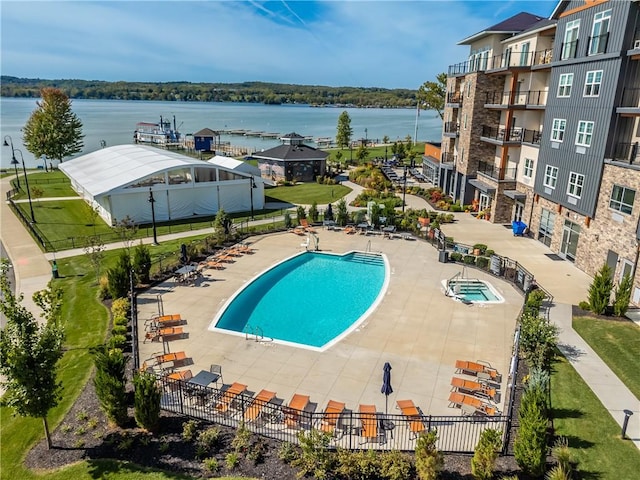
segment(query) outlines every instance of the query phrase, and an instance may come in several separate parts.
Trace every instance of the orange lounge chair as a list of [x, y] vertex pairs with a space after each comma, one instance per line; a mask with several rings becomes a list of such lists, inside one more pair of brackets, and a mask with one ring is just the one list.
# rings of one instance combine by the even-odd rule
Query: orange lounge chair
[[475, 397], [456, 392], [452, 392], [449, 397], [450, 407], [457, 407], [461, 408], [463, 415], [473, 415], [477, 413], [491, 416], [500, 414], [499, 410], [494, 406], [490, 405], [483, 401]]
[[163, 316], [158, 315], [153, 317], [144, 323], [154, 323], [159, 326], [163, 327], [168, 326], [172, 326], [181, 324], [185, 322], [182, 318], [180, 314], [173, 314], [169, 315], [161, 315]]
[[299, 222], [300, 222], [300, 226], [304, 228], [305, 231], [308, 232], [314, 233], [317, 231], [312, 227], [310, 226], [307, 219], [300, 219]]
[[362, 431], [361, 435], [365, 440], [365, 442], [378, 440], [378, 425], [376, 409], [375, 405], [361, 405], [359, 407], [360, 418], [362, 426]]
[[495, 382], [500, 383], [502, 377], [495, 368], [491, 367], [488, 363], [480, 361], [475, 362], [467, 361], [457, 360], [455, 365], [456, 369], [456, 373], [463, 373], [477, 376]]
[[205, 268], [220, 270], [224, 269], [225, 267], [223, 264], [218, 261], [214, 260], [208, 260], [199, 264]]
[[345, 226], [344, 232], [347, 234], [355, 234], [357, 231], [355, 227], [351, 226], [347, 226], [346, 228]]
[[186, 370], [182, 371], [174, 372], [164, 376], [164, 379], [169, 380], [183, 381], [187, 381], [189, 380], [193, 377], [192, 372], [191, 370]]
[[167, 341], [172, 337], [180, 337], [184, 336], [183, 327], [167, 327], [157, 330], [153, 330], [146, 333], [145, 338], [143, 342], [144, 343], [148, 340], [154, 341], [158, 341], [161, 339]]
[[295, 394], [292, 398], [287, 406], [284, 410], [284, 421], [286, 426], [290, 428], [297, 428], [299, 425], [301, 412], [303, 412], [307, 406], [311, 398], [307, 395]]
[[306, 231], [305, 231], [304, 227], [300, 226], [296, 226], [295, 228], [291, 230], [291, 232], [297, 235], [302, 236], [306, 235]]
[[250, 422], [254, 421], [258, 418], [266, 404], [273, 400], [277, 393], [262, 389], [258, 394], [252, 401], [248, 408], [245, 410], [244, 417], [244, 422]]
[[412, 400], [397, 400], [397, 406], [408, 420], [408, 427], [412, 434], [416, 437], [422, 432], [427, 429], [425, 423], [421, 420], [422, 416], [422, 412], [415, 405]]
[[242, 244], [235, 247], [233, 248], [237, 249], [240, 252], [244, 254], [251, 254], [255, 253], [255, 250], [247, 245], [244, 245]]
[[464, 379], [457, 377], [452, 377], [451, 384], [455, 391], [462, 393], [484, 397], [495, 401], [497, 392], [496, 389], [482, 383]]
[[345, 403], [330, 400], [327, 405], [324, 411], [320, 426], [321, 431], [333, 434], [339, 417], [343, 412], [345, 408]]
[[177, 363], [182, 362], [187, 358], [186, 354], [183, 350], [179, 352], [169, 353], [158, 355], [155, 358], [156, 364], [162, 367], [162, 364], [166, 363], [173, 362], [173, 367], [175, 368]]
[[220, 413], [225, 413], [229, 410], [234, 399], [239, 395], [245, 392], [248, 386], [235, 382], [226, 390], [218, 401], [215, 408]]

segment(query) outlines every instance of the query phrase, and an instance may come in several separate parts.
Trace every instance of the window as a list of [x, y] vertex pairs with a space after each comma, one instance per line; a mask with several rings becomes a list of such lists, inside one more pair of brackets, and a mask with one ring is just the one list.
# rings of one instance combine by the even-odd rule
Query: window
[[463, 129], [466, 130], [467, 128], [467, 116], [466, 112], [463, 116]]
[[555, 218], [555, 214], [548, 210], [542, 209], [538, 235], [538, 240], [547, 246], [550, 246], [552, 237], [553, 235]]
[[565, 74], [561, 74], [560, 76], [557, 94], [557, 97], [570, 97], [573, 80], [573, 73], [569, 73]]
[[589, 147], [591, 144], [594, 125], [594, 122], [590, 121], [580, 121], [578, 126], [575, 143], [576, 145], [581, 146]]
[[562, 46], [561, 55], [561, 60], [563, 60], [571, 58], [575, 58], [577, 49], [579, 31], [580, 23], [580, 19], [571, 21], [566, 24], [564, 39]]
[[635, 190], [630, 189], [619, 185], [614, 185], [611, 194], [609, 207], [613, 209], [629, 215], [632, 213], [632, 209], [635, 197]]
[[598, 70], [596, 71], [588, 71], [586, 74], [584, 93], [584, 97], [598, 97], [602, 80], [603, 70]]
[[532, 178], [533, 174], [534, 164], [534, 160], [529, 158], [525, 158], [525, 162], [524, 167], [523, 176], [527, 178]]
[[558, 172], [558, 168], [547, 164], [545, 171], [544, 182], [544, 186], [555, 189], [557, 182]]
[[529, 63], [529, 56], [530, 44], [529, 42], [521, 44], [521, 48], [520, 61], [520, 66], [527, 66]]
[[594, 20], [588, 53], [590, 55], [605, 53], [609, 34], [609, 27], [611, 16], [611, 9], [603, 12], [598, 13], [594, 16]]
[[551, 137], [551, 141], [563, 142], [564, 134], [566, 126], [566, 119], [553, 119]]
[[574, 197], [579, 198], [581, 197], [582, 190], [584, 183], [584, 175], [574, 172], [570, 172], [568, 185], [567, 194]]

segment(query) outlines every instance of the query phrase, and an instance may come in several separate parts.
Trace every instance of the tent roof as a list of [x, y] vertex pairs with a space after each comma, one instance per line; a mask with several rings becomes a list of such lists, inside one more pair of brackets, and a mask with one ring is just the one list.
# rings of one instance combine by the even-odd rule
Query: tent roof
[[202, 168], [210, 168], [221, 167], [227, 169], [233, 169], [226, 165], [207, 162], [189, 157], [176, 152], [164, 150], [149, 146], [139, 145], [119, 145], [95, 151], [60, 164], [58, 168], [81, 186], [94, 197], [106, 194], [114, 190], [154, 174], [175, 168], [195, 166]]
[[256, 167], [246, 162], [241, 161], [234, 158], [218, 155], [216, 155], [207, 162], [213, 164], [225, 169], [256, 176], [260, 176], [260, 170]]

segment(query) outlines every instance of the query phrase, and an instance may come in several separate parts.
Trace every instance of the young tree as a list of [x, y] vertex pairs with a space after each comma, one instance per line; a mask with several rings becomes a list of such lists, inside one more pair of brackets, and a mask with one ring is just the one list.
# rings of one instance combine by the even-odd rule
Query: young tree
[[148, 284], [150, 280], [151, 257], [149, 247], [141, 242], [135, 249], [134, 252], [133, 267], [138, 281], [144, 284]]
[[369, 151], [367, 147], [363, 144], [358, 147], [358, 148], [356, 152], [356, 157], [359, 163], [364, 163], [368, 157], [369, 155]]
[[103, 345], [93, 350], [96, 369], [94, 380], [95, 390], [102, 409], [110, 422], [123, 427], [127, 419], [127, 402], [125, 370], [128, 359], [119, 348], [114, 348], [110, 349]]
[[347, 224], [349, 216], [347, 207], [345, 199], [341, 199], [337, 203], [336, 208], [337, 212], [336, 215], [336, 221], [338, 225], [343, 226]]
[[108, 289], [112, 299], [125, 298], [128, 293], [130, 285], [129, 271], [131, 267], [130, 257], [126, 250], [120, 252], [117, 264], [108, 270]]
[[436, 444], [438, 438], [436, 430], [432, 430], [427, 433], [423, 433], [418, 437], [415, 449], [415, 459], [416, 471], [420, 480], [434, 480], [438, 478], [440, 472], [444, 466], [444, 454], [437, 449]]
[[62, 385], [57, 379], [56, 369], [58, 360], [63, 356], [64, 331], [59, 324], [61, 290], [45, 290], [34, 295], [34, 302], [43, 309], [43, 316], [47, 322], [40, 326], [31, 313], [21, 304], [23, 296], [14, 296], [4, 272], [0, 279], [0, 310], [7, 319], [6, 327], [0, 332], [0, 373], [4, 378], [2, 384], [6, 390], [2, 398], [2, 404], [13, 408], [18, 415], [42, 419], [48, 448], [52, 446], [47, 421], [47, 412], [57, 405], [61, 396]]
[[349, 146], [353, 132], [351, 125], [351, 120], [349, 114], [344, 110], [340, 115], [338, 119], [337, 132], [336, 139], [336, 143], [340, 148], [344, 148]]
[[65, 157], [81, 152], [83, 145], [82, 123], [75, 113], [71, 110], [71, 102], [65, 93], [56, 88], [43, 88], [40, 93], [42, 99], [36, 103], [37, 107], [23, 128], [23, 142], [27, 150], [37, 158], [42, 156], [62, 162]]
[[417, 95], [418, 103], [421, 109], [435, 110], [441, 119], [444, 119], [443, 114], [445, 102], [446, 92], [447, 75], [445, 72], [436, 75], [436, 81], [428, 81], [419, 87]]
[[485, 429], [481, 434], [471, 463], [472, 471], [472, 476], [477, 480], [492, 480], [495, 467], [495, 463], [502, 445], [501, 431], [494, 429]]
[[312, 222], [317, 222], [319, 217], [319, 214], [316, 201], [314, 201], [309, 209], [308, 215]]
[[99, 236], [91, 236], [86, 239], [83, 249], [84, 252], [94, 269], [96, 276], [96, 281], [99, 281], [101, 270], [103, 259], [104, 261], [106, 246]]
[[616, 288], [614, 294], [614, 304], [613, 302], [614, 315], [619, 316], [624, 316], [629, 306], [633, 284], [633, 280], [629, 274], [625, 274], [620, 283]]
[[125, 248], [128, 255], [131, 255], [131, 249], [138, 230], [138, 228], [134, 221], [127, 215], [121, 220], [116, 222], [115, 226], [115, 230], [118, 235], [123, 243]]
[[44, 191], [41, 187], [37, 186], [33, 186], [30, 190], [31, 195], [33, 199], [37, 201], [39, 204], [39, 200], [43, 197], [44, 193]]
[[157, 432], [160, 420], [160, 404], [162, 392], [158, 385], [155, 375], [145, 372], [135, 374], [133, 378], [134, 388], [134, 415], [137, 425], [151, 432]]
[[609, 304], [611, 294], [613, 287], [612, 272], [610, 267], [605, 262], [595, 275], [592, 283], [589, 288], [589, 303], [591, 311], [597, 314], [604, 314]]

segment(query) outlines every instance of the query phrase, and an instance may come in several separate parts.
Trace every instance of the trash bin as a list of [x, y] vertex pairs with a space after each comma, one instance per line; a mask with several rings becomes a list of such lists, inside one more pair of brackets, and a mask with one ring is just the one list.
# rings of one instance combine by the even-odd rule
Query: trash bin
[[446, 250], [442, 250], [440, 251], [439, 252], [439, 262], [442, 263], [448, 263], [448, 253]]
[[52, 263], [52, 277], [55, 279], [59, 278], [59, 276], [57, 262], [54, 260]]

